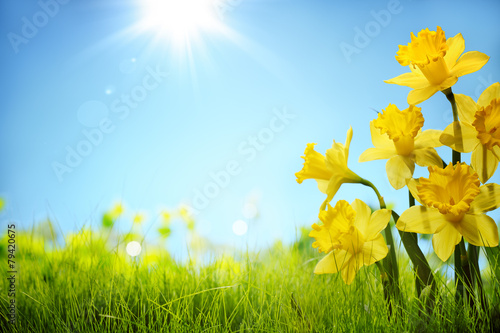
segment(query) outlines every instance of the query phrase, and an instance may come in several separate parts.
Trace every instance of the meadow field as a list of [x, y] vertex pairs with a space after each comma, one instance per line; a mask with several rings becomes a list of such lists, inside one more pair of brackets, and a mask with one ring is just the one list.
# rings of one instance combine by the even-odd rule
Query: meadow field
[[[499, 284], [490, 266], [483, 269], [484, 292], [487, 297], [486, 305], [476, 301], [474, 309], [462, 301], [456, 303], [452, 263], [443, 263], [431, 255], [427, 256], [434, 270], [437, 287], [433, 293], [435, 300], [432, 304], [416, 297], [414, 274], [403, 248], [397, 251], [400, 270], [401, 299], [393, 301], [391, 311], [385, 302], [379, 273], [374, 264], [361, 270], [351, 285], [346, 285], [339, 274], [314, 275], [313, 270], [320, 257], [311, 246], [312, 238], [308, 237], [309, 229], [305, 228], [297, 232], [297, 241], [287, 246], [278, 242], [272, 247], [255, 253], [238, 251], [202, 259], [196, 258], [180, 263], [173, 260], [162, 246], [144, 248], [140, 255], [131, 258], [125, 251], [126, 237], [111, 237], [108, 229], [102, 229], [92, 233], [89, 228], [67, 236], [64, 243], [51, 238], [51, 232], [34, 228], [15, 233], [15, 298], [6, 297], [11, 286], [8, 277], [6, 244], [9, 238], [7, 234], [3, 235], [1, 242], [1, 332], [479, 332], [497, 331], [500, 327]], [[10, 323], [10, 299], [15, 299], [15, 325]]]

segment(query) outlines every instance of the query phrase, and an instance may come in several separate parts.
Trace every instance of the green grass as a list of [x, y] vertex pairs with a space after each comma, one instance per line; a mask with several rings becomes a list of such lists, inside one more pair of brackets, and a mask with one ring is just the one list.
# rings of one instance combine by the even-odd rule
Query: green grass
[[84, 234], [62, 247], [54, 247], [31, 233], [18, 233], [16, 239], [16, 262], [18, 266], [16, 290], [17, 323], [14, 327], [7, 322], [7, 275], [6, 238], [1, 238], [0, 329], [5, 332], [257, 332], [444, 332], [491, 331], [498, 326], [498, 282], [489, 274], [485, 274], [485, 286], [489, 301], [486, 310], [475, 313], [468, 307], [455, 304], [453, 283], [438, 271], [436, 275], [438, 280], [437, 303], [430, 313], [423, 312], [421, 302], [415, 297], [413, 274], [405, 253], [398, 254], [400, 266], [403, 300], [391, 316], [385, 303], [380, 279], [375, 265], [361, 270], [353, 284], [346, 287], [339, 274], [318, 276], [313, 274], [314, 265], [321, 256], [311, 248], [311, 241], [304, 231], [299, 240], [291, 246], [284, 246], [277, 242], [272, 248], [256, 253], [235, 253], [201, 263], [180, 264], [173, 261], [167, 253], [149, 250], [142, 253], [139, 260], [132, 260], [121, 251], [124, 246], [110, 246], [94, 234]]

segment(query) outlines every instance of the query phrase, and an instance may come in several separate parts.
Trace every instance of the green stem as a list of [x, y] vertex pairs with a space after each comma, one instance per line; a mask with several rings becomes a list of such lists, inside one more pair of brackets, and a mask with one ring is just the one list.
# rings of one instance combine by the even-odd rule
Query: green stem
[[380, 272], [383, 288], [384, 293], [384, 297], [389, 307], [389, 312], [391, 316], [392, 314], [392, 304], [390, 298], [390, 289], [391, 291], [390, 285], [390, 281], [388, 276], [384, 267], [380, 261], [378, 261], [374, 264], [376, 264]]
[[460, 260], [465, 281], [464, 281], [466, 285], [465, 290], [466, 299], [468, 300], [471, 307], [471, 309], [475, 309], [474, 286], [471, 275], [471, 271], [468, 258], [468, 254], [465, 246], [465, 242], [463, 237], [459, 244], [460, 252]]
[[[389, 285], [392, 291], [397, 298], [400, 294], [399, 285], [399, 274], [396, 255], [395, 246], [390, 224], [389, 222], [384, 231], [387, 243], [389, 247], [389, 256], [386, 257], [383, 262], [384, 262], [385, 269], [389, 276]], [[381, 209], [386, 209], [386, 205], [384, 200], [380, 193], [373, 183], [363, 178], [360, 183], [373, 189], [373, 190], [377, 196], [379, 203]]]
[[[403, 244], [413, 264], [416, 269], [418, 278], [424, 285], [429, 286], [435, 286], [433, 275], [427, 260], [426, 260], [425, 256], [418, 245], [418, 243], [412, 233], [402, 231], [398, 230]], [[392, 215], [395, 222], [397, 222], [400, 216], [394, 211], [392, 211]]]
[[[418, 296], [420, 296], [422, 291], [424, 287], [424, 284], [421, 278], [419, 277], [418, 273], [418, 269], [419, 268], [414, 265], [413, 270], [414, 268], [415, 278], [415, 286], [417, 293]], [[410, 191], [408, 189], [409, 199], [409, 207], [411, 207], [415, 206], [415, 199]], [[415, 233], [408, 233], [413, 239], [413, 243], [414, 243], [418, 246], [418, 235]]]
[[464, 291], [463, 280], [462, 278], [464, 274], [463, 272], [463, 268], [461, 264], [460, 245], [456, 244], [454, 254], [455, 277], [456, 290], [455, 299], [457, 303], [460, 303], [463, 296]]
[[479, 257], [479, 247], [473, 245], [469, 243], [468, 250], [468, 257], [470, 265], [471, 271], [471, 277], [473, 281], [473, 284], [477, 284], [478, 291], [480, 304], [484, 311], [486, 311], [486, 297], [483, 288], [483, 284], [480, 273], [478, 261]]

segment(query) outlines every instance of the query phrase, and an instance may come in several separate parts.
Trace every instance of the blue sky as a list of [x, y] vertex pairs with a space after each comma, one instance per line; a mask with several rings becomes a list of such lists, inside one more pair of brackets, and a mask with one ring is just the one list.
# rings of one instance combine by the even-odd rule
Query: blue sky
[[[493, 1], [314, 1], [294, 0], [284, 1], [228, 0], [213, 8], [218, 30], [200, 29], [186, 44], [179, 46], [153, 29], [142, 29], [139, 24], [144, 18], [142, 8], [144, 1], [43, 0], [39, 2], [4, 1], [1, 5], [2, 110], [0, 114], [0, 153], [2, 157], [0, 193], [7, 200], [7, 207], [0, 217], [3, 224], [14, 221], [27, 227], [48, 217], [56, 221], [64, 232], [78, 230], [85, 224], [98, 225], [100, 216], [118, 200], [123, 200], [129, 214], [139, 211], [147, 212], [146, 230], [155, 222], [160, 207], [175, 208], [181, 203], [196, 207], [199, 232], [215, 243], [262, 248], [279, 239], [288, 242], [294, 239], [297, 226], [308, 226], [314, 222], [324, 196], [312, 181], [298, 185], [293, 174], [302, 168], [301, 156], [308, 142], [316, 142], [318, 151], [325, 152], [334, 139], [343, 143], [349, 126], [355, 131], [350, 154], [350, 168], [376, 184], [388, 202], [394, 203], [400, 214], [407, 206], [407, 191], [391, 189], [385, 175], [385, 161], [357, 163], [358, 156], [371, 145], [368, 122], [390, 103], [406, 109], [407, 88], [382, 82], [407, 71], [394, 58], [398, 45], [410, 42], [410, 33], [440, 25], [449, 37], [462, 32], [466, 43], [466, 51], [478, 50], [492, 57], [481, 71], [460, 78], [453, 90], [477, 98], [481, 91], [500, 77], [500, 23], [497, 19], [500, 3]], [[437, 94], [420, 105], [426, 121], [424, 127], [442, 129], [451, 121], [451, 111], [445, 96]], [[376, 199], [369, 189], [347, 184], [342, 187], [336, 198], [351, 201], [357, 197], [375, 206]], [[175, 253], [186, 251], [183, 228], [175, 226], [169, 248]], [[257, 203], [259, 219], [246, 220], [242, 210], [248, 201]], [[238, 218], [248, 222], [248, 234], [236, 236], [231, 227]], [[438, 150], [445, 161], [451, 159], [451, 152], [445, 148]], [[213, 198], [201, 199], [198, 192], [209, 191]], [[121, 221], [124, 229], [131, 224], [127, 214]], [[500, 182], [498, 172], [490, 181]], [[87, 156], [74, 157], [79, 150]], [[425, 176], [425, 169], [416, 173]]]

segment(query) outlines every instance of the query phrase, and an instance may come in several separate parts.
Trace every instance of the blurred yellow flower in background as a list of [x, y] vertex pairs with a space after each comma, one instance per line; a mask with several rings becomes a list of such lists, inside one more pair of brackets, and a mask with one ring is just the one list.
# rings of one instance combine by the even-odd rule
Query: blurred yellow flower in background
[[109, 214], [115, 219], [121, 216], [125, 210], [123, 205], [120, 201], [119, 203], [114, 204], [112, 208], [110, 209]]
[[353, 133], [351, 126], [348, 131], [345, 145], [334, 141], [331, 148], [326, 151], [326, 156], [319, 153], [314, 150], [315, 143], [309, 143], [302, 157], [305, 161], [302, 169], [295, 174], [298, 184], [302, 183], [306, 179], [314, 179], [317, 181], [319, 190], [327, 195], [327, 198], [323, 204], [322, 209], [331, 201], [343, 183], [357, 183], [361, 182], [362, 178], [348, 168], [347, 164], [348, 162], [349, 148]]
[[110, 209], [103, 214], [102, 220], [102, 224], [103, 226], [108, 228], [112, 227], [118, 218], [123, 214], [125, 209], [123, 203], [119, 202], [113, 205]]
[[400, 217], [395, 227], [402, 231], [426, 234], [434, 234], [432, 240], [433, 248], [437, 255], [442, 261], [446, 261], [451, 255], [463, 236], [467, 242], [473, 245], [490, 247], [497, 246], [499, 242], [498, 231], [495, 221], [484, 213], [500, 206], [500, 186], [496, 184], [481, 185], [477, 173], [464, 163], [457, 163], [454, 167], [451, 163], [444, 169], [437, 166], [429, 167], [429, 178], [420, 177], [419, 182], [409, 187], [413, 195], [423, 206], [413, 206], [406, 210]]
[[178, 209], [178, 213], [181, 218], [186, 224], [188, 230], [193, 231], [195, 228], [195, 219], [191, 210], [188, 206], [184, 205], [180, 205]]
[[145, 214], [141, 212], [139, 212], [134, 215], [132, 220], [134, 224], [142, 224], [145, 220]]
[[341, 199], [333, 208], [327, 203], [328, 209], [325, 211], [321, 211], [319, 216], [324, 225], [320, 226], [315, 224], [309, 236], [317, 239], [312, 245], [321, 252], [329, 252], [316, 266], [313, 273], [318, 274], [336, 273], [341, 271], [343, 280], [348, 285], [352, 283], [357, 273], [361, 267], [370, 265], [385, 258], [388, 252], [388, 248], [383, 237], [380, 232], [387, 226], [391, 217], [391, 211], [386, 209], [378, 210], [372, 213], [370, 207], [357, 198], [351, 205], [346, 201]]
[[157, 230], [162, 238], [166, 238], [170, 236], [171, 232], [170, 223], [171, 225], [172, 214], [167, 210], [163, 210], [160, 212], [161, 222], [160, 220], [160, 225]]
[[471, 165], [478, 174], [480, 181], [484, 184], [491, 178], [497, 168], [500, 157], [500, 83], [493, 84], [484, 91], [479, 98], [477, 103], [469, 96], [459, 94], [455, 95], [460, 122], [450, 124], [443, 132], [440, 139], [442, 143], [461, 153], [468, 153], [472, 151], [471, 160]]
[[403, 188], [406, 184], [407, 180], [412, 178], [415, 167], [415, 163], [421, 166], [431, 166], [435, 165], [442, 166], [442, 161], [434, 148], [442, 145], [438, 139], [442, 131], [434, 130], [429, 130], [421, 131], [424, 121], [421, 111], [421, 108], [411, 105], [406, 109], [400, 111], [395, 105], [389, 103], [389, 106], [379, 114], [377, 119], [371, 121], [370, 126], [372, 142], [375, 148], [370, 148], [364, 151], [359, 158], [359, 162], [363, 162], [381, 159], [388, 159], [386, 166], [386, 171], [390, 184], [396, 189]]
[[475, 72], [482, 68], [490, 58], [486, 55], [477, 51], [471, 51], [462, 55], [465, 49], [464, 39], [460, 33], [453, 37], [446, 39], [444, 31], [438, 26], [436, 31], [431, 31], [427, 28], [419, 32], [417, 36], [411, 33], [411, 42], [406, 45], [399, 45], [399, 50], [395, 59], [403, 66], [409, 66], [411, 72], [403, 74], [399, 76], [383, 82], [407, 86], [413, 89], [408, 96], [408, 104], [419, 104], [432, 96], [438, 91], [442, 91], [454, 85], [457, 81], [458, 77]]

